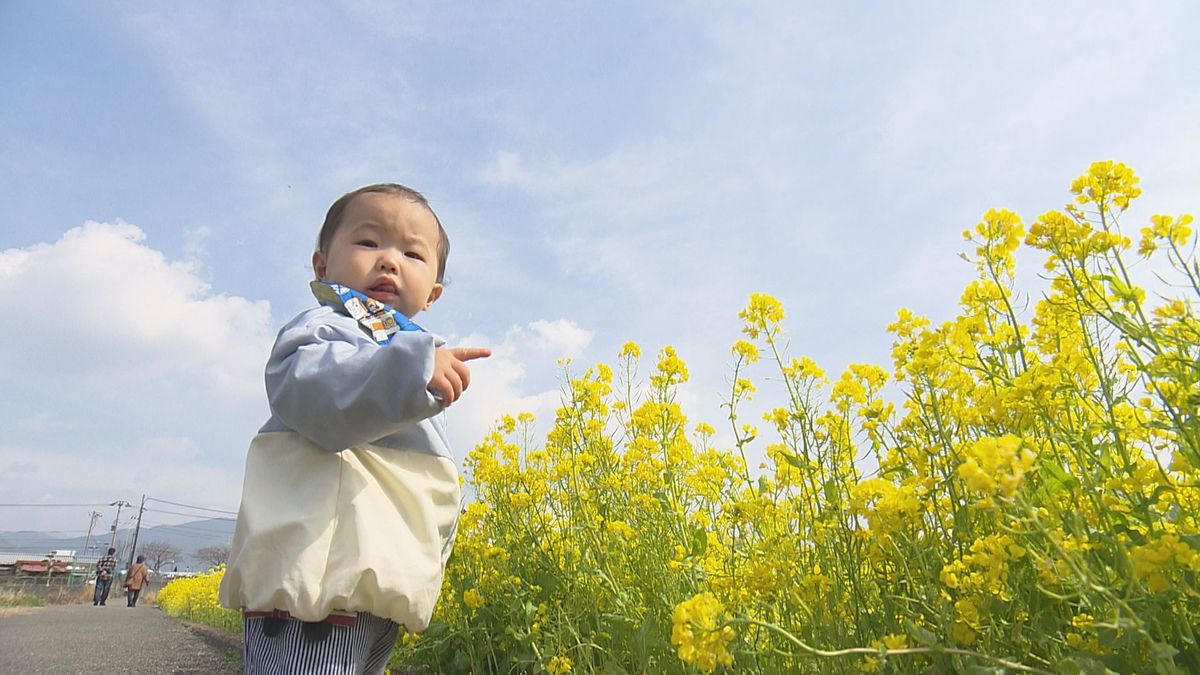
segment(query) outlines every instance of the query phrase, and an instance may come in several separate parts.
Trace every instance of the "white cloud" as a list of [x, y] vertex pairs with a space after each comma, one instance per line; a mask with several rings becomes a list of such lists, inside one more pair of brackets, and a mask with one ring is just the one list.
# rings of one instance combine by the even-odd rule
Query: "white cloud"
[[[119, 220], [113, 223], [90, 222], [65, 232], [57, 241], [0, 251], [0, 311], [8, 320], [0, 362], [0, 387], [6, 402], [0, 409], [0, 424], [10, 429], [0, 450], [0, 491], [15, 502], [103, 503], [144, 493], [181, 502], [218, 506], [236, 504], [245, 442], [265, 417], [261, 374], [273, 333], [269, 303], [215, 292], [197, 273], [203, 262], [196, 256], [174, 261], [148, 244], [142, 229]], [[20, 517], [31, 528], [69, 526], [71, 514], [55, 509], [40, 509]]]
[[509, 150], [501, 150], [485, 165], [480, 169], [478, 178], [487, 183], [502, 186], [519, 186], [528, 189], [537, 189], [537, 183], [542, 179], [527, 170], [521, 157], [517, 152]]
[[556, 358], [578, 358], [591, 342], [594, 332], [583, 329], [571, 321], [564, 319], [554, 321], [538, 320], [529, 324], [529, 332], [536, 347], [544, 355]]
[[149, 437], [141, 439], [135, 452], [137, 456], [144, 457], [148, 463], [156, 464], [166, 461], [174, 461], [190, 459], [195, 459], [201, 455], [201, 451], [193, 439], [185, 436], [162, 436], [158, 437]]
[[57, 242], [0, 252], [0, 311], [21, 329], [7, 333], [5, 354], [11, 369], [36, 364], [31, 373], [41, 378], [110, 378], [116, 382], [145, 382], [164, 377], [186, 378], [188, 386], [203, 385], [217, 395], [243, 400], [259, 395], [261, 366], [272, 336], [269, 303], [216, 293], [194, 273], [196, 261], [172, 261], [144, 243], [145, 234], [135, 226], [118, 220], [114, 223], [89, 222], [66, 232]]
[[204, 258], [207, 252], [206, 241], [211, 235], [211, 230], [207, 227], [201, 227], [189, 230], [184, 233], [184, 249], [185, 259], [198, 265], [200, 260]]
[[471, 384], [465, 395], [448, 410], [447, 417], [455, 455], [461, 460], [502, 415], [531, 412], [540, 420], [535, 429], [541, 432], [549, 428], [560, 396], [558, 373], [545, 366], [559, 359], [579, 357], [590, 343], [593, 333], [567, 320], [534, 320], [527, 325], [511, 327], [499, 344], [494, 344], [486, 336], [475, 334], [452, 340], [452, 344], [491, 347], [493, 353], [491, 357], [470, 362], [472, 375]]

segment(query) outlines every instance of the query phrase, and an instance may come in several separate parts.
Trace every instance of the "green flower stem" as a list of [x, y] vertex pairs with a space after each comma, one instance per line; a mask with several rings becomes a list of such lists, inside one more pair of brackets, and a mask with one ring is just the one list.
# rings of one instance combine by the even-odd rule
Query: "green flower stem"
[[895, 649], [851, 648], [836, 650], [823, 650], [808, 645], [791, 633], [777, 625], [748, 618], [734, 618], [727, 623], [753, 625], [768, 629], [788, 640], [804, 651], [816, 656], [826, 657], [861, 656], [883, 656], [917, 654], [948, 654], [964, 656], [980, 659], [1005, 667], [1024, 672], [1038, 673], [1044, 675], [1053, 675], [1052, 671], [1043, 670], [1004, 659], [968, 650], [949, 647], [922, 647]]

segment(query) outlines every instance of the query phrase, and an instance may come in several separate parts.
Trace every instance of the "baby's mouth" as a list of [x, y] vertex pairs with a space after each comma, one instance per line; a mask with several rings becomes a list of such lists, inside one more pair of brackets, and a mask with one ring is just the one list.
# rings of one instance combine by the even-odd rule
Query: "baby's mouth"
[[397, 293], [397, 287], [392, 283], [387, 281], [383, 281], [368, 288], [366, 294], [371, 297], [377, 300], [383, 300], [386, 298], [394, 297]]

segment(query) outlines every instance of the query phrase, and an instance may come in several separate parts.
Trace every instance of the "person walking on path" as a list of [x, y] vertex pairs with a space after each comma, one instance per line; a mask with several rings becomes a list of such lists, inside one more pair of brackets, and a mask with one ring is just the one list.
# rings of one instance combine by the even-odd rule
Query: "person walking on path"
[[146, 565], [144, 564], [145, 556], [139, 555], [134, 566], [130, 570], [126, 579], [125, 585], [128, 607], [135, 607], [142, 587], [149, 583], [149, 571]]
[[113, 579], [112, 575], [116, 565], [116, 560], [114, 556], [116, 549], [111, 547], [107, 550], [107, 554], [99, 559], [96, 564], [96, 580], [93, 599], [93, 606], [97, 605], [104, 606], [109, 595], [111, 585]]

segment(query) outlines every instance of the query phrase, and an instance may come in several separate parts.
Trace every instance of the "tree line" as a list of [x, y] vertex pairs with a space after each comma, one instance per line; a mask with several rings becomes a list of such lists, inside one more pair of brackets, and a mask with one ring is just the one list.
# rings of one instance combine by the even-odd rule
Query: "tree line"
[[[182, 556], [181, 550], [175, 545], [161, 541], [149, 541], [139, 546], [139, 553], [145, 556], [147, 563], [152, 570], [157, 573], [169, 562], [176, 561]], [[199, 548], [192, 552], [192, 557], [202, 561], [207, 567], [214, 567], [226, 562], [229, 554], [229, 547], [225, 545], [208, 545]]]

